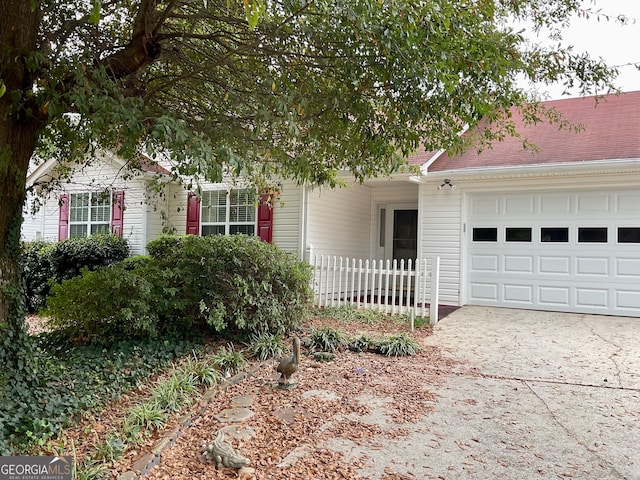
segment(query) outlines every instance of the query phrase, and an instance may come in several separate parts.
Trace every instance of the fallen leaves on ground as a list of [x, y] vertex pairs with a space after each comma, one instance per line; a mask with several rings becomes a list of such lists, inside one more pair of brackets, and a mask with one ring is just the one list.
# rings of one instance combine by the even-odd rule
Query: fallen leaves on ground
[[[372, 353], [340, 352], [332, 362], [318, 363], [304, 356], [299, 371], [293, 376], [298, 385], [292, 390], [276, 390], [278, 374], [274, 370], [275, 362], [266, 364], [247, 379], [220, 392], [183, 432], [173, 446], [163, 452], [161, 463], [145, 476], [149, 479], [217, 479], [238, 478], [236, 470], [225, 468], [216, 469], [214, 464], [201, 461], [198, 457], [203, 452], [203, 445], [212, 441], [218, 431], [226, 426], [214, 417], [229, 406], [234, 398], [245, 395], [254, 397], [249, 407], [255, 415], [244, 423], [255, 431], [255, 436], [242, 440], [227, 438], [240, 455], [248, 457], [256, 479], [345, 479], [364, 478], [358, 473], [369, 464], [367, 457], [350, 458], [347, 451], [335, 451], [330, 448], [330, 441], [340, 440], [366, 446], [373, 452], [384, 443], [401, 439], [408, 434], [408, 427], [427, 413], [433, 404], [435, 392], [442, 376], [448, 368], [438, 349], [423, 344], [419, 353], [410, 357], [389, 358]], [[373, 336], [390, 335], [408, 331], [408, 326], [386, 323], [369, 325], [339, 322], [327, 319], [316, 319], [305, 326], [305, 330], [322, 325], [340, 329], [351, 335], [366, 333]], [[128, 456], [116, 466], [114, 473], [120, 473], [130, 468], [137, 458]], [[410, 333], [419, 342], [431, 333], [429, 328], [423, 328]], [[387, 470], [383, 478], [394, 479], [416, 478]]]

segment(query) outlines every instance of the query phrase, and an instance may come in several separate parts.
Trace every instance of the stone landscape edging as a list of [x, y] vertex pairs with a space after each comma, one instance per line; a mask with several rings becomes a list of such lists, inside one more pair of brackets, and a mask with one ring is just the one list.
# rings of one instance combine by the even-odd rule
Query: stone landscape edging
[[210, 388], [202, 395], [197, 407], [192, 407], [190, 412], [180, 417], [177, 421], [178, 425], [169, 431], [163, 434], [161, 438], [155, 443], [151, 449], [134, 463], [131, 469], [118, 476], [118, 480], [135, 480], [143, 477], [150, 472], [152, 468], [160, 464], [162, 455], [164, 451], [172, 446], [180, 437], [185, 429], [189, 427], [192, 423], [203, 415], [211, 402], [216, 395], [252, 376], [269, 362], [262, 362], [250, 368], [247, 372], [242, 372], [226, 380], [222, 385]]

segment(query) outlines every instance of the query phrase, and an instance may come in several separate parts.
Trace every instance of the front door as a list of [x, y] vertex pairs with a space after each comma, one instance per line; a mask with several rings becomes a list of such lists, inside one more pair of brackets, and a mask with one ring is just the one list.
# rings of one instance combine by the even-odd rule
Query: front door
[[405, 264], [410, 259], [415, 262], [417, 255], [417, 241], [418, 213], [417, 209], [397, 209], [393, 211], [393, 228], [392, 251], [392, 258], [398, 260], [405, 260]]
[[389, 204], [380, 206], [380, 220], [379, 224], [380, 228], [380, 245], [379, 255], [385, 259], [396, 260], [405, 260], [405, 263], [409, 259], [416, 260], [418, 252], [417, 246], [418, 220], [418, 211], [416, 203], [399, 203], [397, 204]]

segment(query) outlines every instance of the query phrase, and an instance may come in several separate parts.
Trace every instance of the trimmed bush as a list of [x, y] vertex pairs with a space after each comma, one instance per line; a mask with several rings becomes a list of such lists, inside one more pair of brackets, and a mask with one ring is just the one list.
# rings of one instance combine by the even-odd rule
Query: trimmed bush
[[216, 331], [224, 331], [231, 337], [246, 340], [254, 334], [268, 333], [283, 334], [295, 326], [306, 310], [311, 293], [310, 289], [311, 271], [309, 266], [271, 244], [262, 242], [256, 237], [241, 235], [226, 236], [165, 236], [148, 244], [149, 254], [156, 260], [150, 266], [157, 285], [162, 289], [166, 300], [161, 306], [160, 316], [167, 319], [182, 317], [188, 321], [207, 325]]
[[50, 317], [49, 324], [67, 336], [76, 340], [96, 344], [110, 344], [119, 339], [134, 337], [156, 336], [158, 328], [158, 319], [154, 305], [155, 301], [153, 285], [139, 271], [129, 271], [121, 264], [92, 271], [84, 270], [82, 275], [52, 286], [47, 307], [42, 313]]
[[83, 340], [93, 343], [108, 343], [122, 337], [155, 335], [185, 329], [204, 329], [221, 333], [232, 340], [248, 341], [254, 334], [283, 334], [293, 328], [305, 312], [310, 296], [310, 267], [274, 246], [244, 235], [201, 237], [163, 237], [149, 244], [150, 256], [131, 259], [114, 266], [93, 271], [85, 270], [83, 276], [67, 280], [52, 289], [45, 314], [52, 318], [52, 325], [76, 340]]
[[130, 249], [126, 240], [111, 234], [101, 234], [88, 237], [73, 238], [54, 244], [40, 241], [23, 243], [22, 248], [22, 263], [24, 275], [28, 311], [34, 313], [44, 306], [52, 284], [79, 276], [82, 269], [87, 268], [93, 270], [100, 267], [113, 265], [122, 261], [128, 257]]
[[50, 287], [49, 281], [54, 277], [53, 269], [48, 254], [56, 245], [41, 241], [35, 241], [33, 242], [25, 242], [21, 244], [22, 254], [21, 259], [23, 271], [23, 278], [25, 286], [27, 312], [34, 313], [44, 306]]

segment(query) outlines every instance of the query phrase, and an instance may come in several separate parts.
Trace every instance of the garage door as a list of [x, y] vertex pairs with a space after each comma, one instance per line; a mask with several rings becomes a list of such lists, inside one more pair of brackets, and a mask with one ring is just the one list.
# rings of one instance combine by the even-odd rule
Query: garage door
[[626, 191], [483, 195], [470, 195], [467, 216], [467, 238], [466, 297], [469, 304], [631, 316], [640, 316], [640, 192]]

